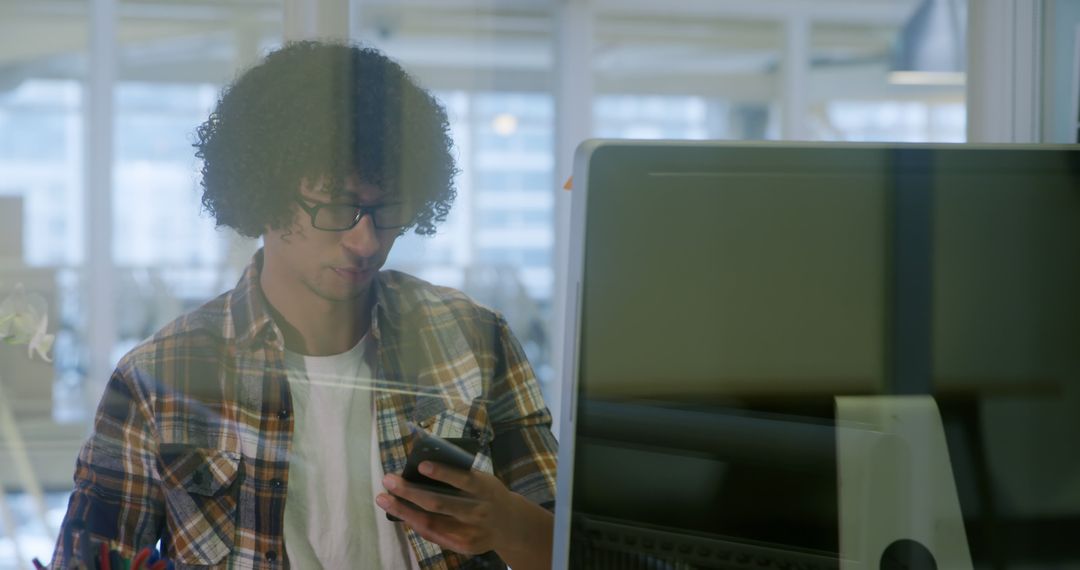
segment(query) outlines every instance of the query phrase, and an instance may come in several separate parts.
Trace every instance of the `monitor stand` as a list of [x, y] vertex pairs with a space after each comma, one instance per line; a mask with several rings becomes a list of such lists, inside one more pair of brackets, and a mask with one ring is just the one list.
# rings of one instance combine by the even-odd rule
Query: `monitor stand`
[[969, 570], [973, 567], [942, 422], [935, 400], [928, 396], [859, 396], [836, 398], [836, 424], [841, 570], [946, 569]]

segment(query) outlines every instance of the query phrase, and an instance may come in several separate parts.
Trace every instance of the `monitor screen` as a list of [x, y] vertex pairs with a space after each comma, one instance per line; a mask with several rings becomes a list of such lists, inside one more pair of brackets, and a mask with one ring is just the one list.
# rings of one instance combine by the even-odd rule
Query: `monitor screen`
[[[971, 419], [970, 407], [1007, 393], [1031, 397], [1077, 383], [1080, 372], [1075, 348], [1080, 330], [1080, 151], [1059, 147], [591, 141], [579, 148], [575, 171], [568, 340], [560, 464], [556, 559], [576, 567], [717, 567], [744, 562], [840, 565], [835, 396], [925, 393], [938, 401], [947, 423], [958, 417], [961, 433], [979, 436], [956, 448], [950, 443], [965, 520], [980, 526], [990, 501], [981, 485], [991, 478], [984, 419]], [[976, 561], [989, 558], [980, 533], [972, 541]], [[1007, 454], [1007, 442], [990, 452]]]

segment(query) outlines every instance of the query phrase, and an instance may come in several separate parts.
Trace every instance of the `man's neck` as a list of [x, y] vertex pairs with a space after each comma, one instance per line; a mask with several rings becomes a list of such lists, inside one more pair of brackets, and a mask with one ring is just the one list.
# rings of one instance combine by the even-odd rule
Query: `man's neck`
[[297, 353], [312, 356], [325, 356], [343, 353], [353, 348], [370, 329], [370, 308], [374, 300], [372, 288], [355, 299], [347, 301], [332, 301], [319, 297], [309, 290], [292, 291], [282, 285], [282, 280], [268, 279], [264, 270], [260, 276], [260, 285], [272, 317], [282, 332], [286, 348]]

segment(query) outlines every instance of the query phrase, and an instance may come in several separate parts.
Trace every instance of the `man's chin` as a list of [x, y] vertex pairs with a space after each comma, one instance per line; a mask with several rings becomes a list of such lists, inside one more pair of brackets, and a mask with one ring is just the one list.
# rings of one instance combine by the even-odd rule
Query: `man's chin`
[[326, 300], [336, 302], [353, 302], [363, 299], [370, 288], [366, 286], [359, 286], [347, 289], [341, 289], [329, 290], [325, 287], [315, 291], [318, 296]]

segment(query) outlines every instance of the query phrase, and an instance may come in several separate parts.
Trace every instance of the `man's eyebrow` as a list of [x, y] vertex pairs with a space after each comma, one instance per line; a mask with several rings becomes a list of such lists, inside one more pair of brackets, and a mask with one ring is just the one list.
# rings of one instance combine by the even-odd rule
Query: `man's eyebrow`
[[363, 200], [358, 194], [346, 191], [335, 195], [330, 198], [333, 203], [356, 205], [374, 206], [391, 205], [396, 205], [402, 203], [400, 200], [392, 196], [384, 195], [378, 196], [371, 200]]
[[376, 207], [396, 205], [402, 204], [402, 202], [398, 200], [393, 200], [386, 197], [381, 197], [374, 200], [365, 202], [360, 200], [355, 200], [349, 203], [356, 205]]

